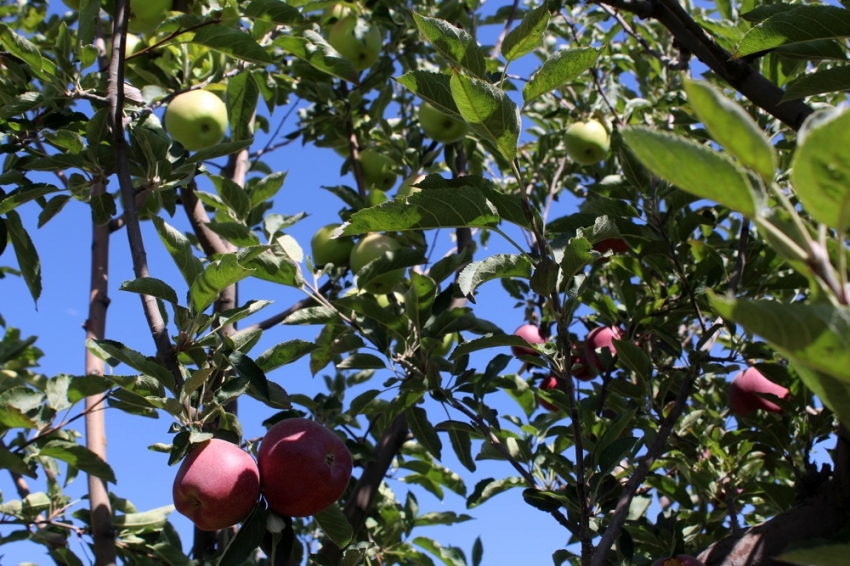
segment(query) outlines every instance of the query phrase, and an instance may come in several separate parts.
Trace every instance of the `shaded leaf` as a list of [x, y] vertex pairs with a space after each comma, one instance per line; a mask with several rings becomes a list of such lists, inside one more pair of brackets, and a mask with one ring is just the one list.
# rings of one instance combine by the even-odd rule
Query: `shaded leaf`
[[508, 278], [517, 277], [527, 279], [531, 277], [532, 267], [531, 263], [527, 256], [515, 254], [496, 254], [482, 261], [473, 262], [467, 265], [458, 276], [458, 284], [462, 293], [466, 296], [470, 296], [477, 287], [488, 281], [499, 278]]
[[753, 28], [744, 35], [733, 58], [738, 58], [784, 45], [822, 39], [850, 37], [850, 12], [842, 8], [822, 5], [799, 6], [792, 10], [784, 10], [771, 16]]
[[324, 533], [340, 548], [346, 547], [351, 541], [353, 537], [353, 530], [345, 516], [337, 505], [334, 504], [313, 516]]
[[178, 302], [177, 293], [165, 282], [155, 278], [147, 277], [123, 282], [119, 288], [119, 290], [152, 296], [172, 303], [176, 305]]
[[521, 127], [521, 120], [518, 106], [508, 97], [506, 93], [490, 83], [482, 80], [466, 77], [455, 72], [452, 76], [450, 82], [452, 96], [463, 119], [478, 136], [492, 143], [507, 161], [512, 162], [516, 155], [517, 144]]
[[484, 54], [472, 36], [465, 31], [453, 26], [444, 20], [423, 16], [413, 11], [413, 18], [423, 37], [444, 57], [457, 66], [466, 69], [474, 76], [483, 79], [486, 74], [486, 63]]
[[116, 483], [116, 479], [112, 468], [96, 454], [84, 446], [71, 442], [59, 440], [51, 440], [40, 449], [40, 454], [58, 459], [86, 473], [112, 483]]

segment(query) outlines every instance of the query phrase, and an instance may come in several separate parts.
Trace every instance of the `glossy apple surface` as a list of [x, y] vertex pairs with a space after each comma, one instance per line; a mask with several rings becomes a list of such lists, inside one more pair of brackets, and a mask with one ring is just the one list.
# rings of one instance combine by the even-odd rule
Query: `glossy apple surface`
[[377, 60], [381, 50], [382, 42], [382, 35], [378, 26], [353, 15], [349, 15], [338, 21], [331, 27], [327, 38], [329, 44], [355, 67], [358, 71], [362, 71], [373, 65]]
[[[395, 251], [401, 248], [400, 243], [391, 237], [378, 234], [368, 234], [352, 248], [350, 256], [350, 265], [353, 273], [357, 273], [370, 262], [381, 257], [386, 251]], [[383, 274], [368, 283], [363, 289], [367, 292], [375, 294], [387, 294], [396, 283], [404, 277], [404, 269], [400, 268]]]
[[381, 191], [389, 191], [396, 183], [398, 176], [395, 172], [395, 164], [389, 157], [368, 148], [359, 154], [359, 160], [362, 174], [367, 187], [377, 189]]
[[[558, 380], [556, 376], [552, 375], [543, 380], [539, 389], [547, 390], [558, 389]], [[555, 412], [559, 411], [559, 408], [545, 400], [539, 397], [538, 398], [539, 405], [551, 412]]]
[[603, 348], [608, 348], [612, 357], [616, 355], [616, 349], [613, 344], [613, 340], [622, 338], [622, 334], [618, 327], [597, 327], [590, 331], [587, 336], [585, 342], [585, 349], [584, 356], [587, 362], [587, 366], [597, 371], [603, 371], [605, 368], [596, 351]]
[[172, 492], [174, 504], [177, 511], [189, 518], [200, 530], [213, 531], [226, 528], [242, 521], [256, 504], [260, 493], [260, 478], [258, 466], [250, 455], [234, 444], [214, 438], [199, 445], [190, 452], [183, 461], [174, 480]]
[[282, 516], [301, 517], [313, 515], [327, 508], [339, 499], [348, 485], [352, 470], [352, 457], [345, 444], [335, 433], [318, 423], [304, 418], [291, 418], [279, 422], [270, 428], [261, 442], [258, 457], [262, 492], [270, 508]]
[[567, 152], [572, 159], [583, 165], [591, 165], [600, 161], [609, 150], [610, 140], [608, 132], [602, 124], [594, 119], [586, 122], [577, 122], [572, 124], [567, 128], [564, 139]]
[[[526, 324], [519, 327], [514, 333], [514, 335], [521, 337], [527, 342], [534, 344], [542, 344], [546, 342], [546, 340], [542, 335], [539, 327], [532, 324]], [[526, 355], [539, 356], [540, 354], [535, 350], [527, 347], [515, 346], [511, 346], [511, 351], [514, 356], [518, 357], [522, 355]]]
[[435, 141], [446, 144], [456, 142], [462, 140], [466, 135], [469, 129], [466, 123], [442, 112], [427, 102], [423, 102], [419, 108], [419, 120], [421, 128], [427, 137]]
[[332, 238], [332, 236], [340, 224], [330, 224], [321, 228], [316, 232], [311, 240], [311, 247], [314, 263], [318, 268], [332, 262], [336, 266], [348, 264], [352, 248], [354, 247], [353, 239], [348, 237]]
[[165, 115], [165, 125], [166, 129], [173, 139], [179, 142], [186, 150], [195, 151], [212, 147], [221, 141], [226, 131], [228, 124], [227, 110], [223, 101], [214, 93], [204, 90], [195, 90], [180, 94], [169, 103]]
[[788, 398], [789, 390], [769, 380], [755, 368], [749, 368], [737, 374], [730, 384], [729, 389], [729, 402], [732, 409], [735, 414], [742, 416], [758, 409], [763, 409], [769, 412], [782, 413], [782, 408], [758, 394], [770, 394], [782, 399]]

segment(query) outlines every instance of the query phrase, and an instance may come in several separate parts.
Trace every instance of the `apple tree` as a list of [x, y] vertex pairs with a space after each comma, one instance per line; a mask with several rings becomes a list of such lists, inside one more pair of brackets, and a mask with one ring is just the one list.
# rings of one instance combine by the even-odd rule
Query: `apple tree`
[[[552, 546], [554, 564], [598, 565], [667, 563], [715, 565], [846, 564], [850, 476], [850, 331], [847, 232], [850, 221], [850, 111], [846, 111], [848, 12], [842, 6], [723, 0], [710, 5], [664, 0], [505, 3], [294, 0], [67, 1], [67, 9], [35, 0], [0, 5], [0, 127], [4, 156], [0, 180], [0, 274], [22, 278], [36, 302], [46, 281], [31, 233], [74, 207], [88, 207], [92, 220], [74, 233], [91, 235], [91, 279], [85, 366], [50, 376], [38, 372], [42, 352], [8, 320], [0, 347], [0, 466], [12, 477], [18, 495], [3, 494], [4, 546], [27, 540], [42, 545], [58, 565], [83, 564], [70, 539], [81, 536], [96, 564], [365, 564], [482, 564], [482, 545], [470, 540], [471, 555], [427, 537], [426, 526], [468, 521], [468, 513], [419, 511], [416, 493], [460, 492], [473, 516], [494, 496], [539, 509], [539, 521], [557, 524], [568, 542]], [[175, 422], [154, 448], [174, 467], [217, 439], [256, 456], [263, 442], [241, 427], [240, 406], [268, 412], [267, 425], [305, 417], [334, 432], [353, 458], [354, 472], [338, 502], [304, 518], [280, 515], [261, 496], [235, 526], [196, 533], [185, 549], [165, 509], [121, 499], [107, 457], [103, 407], [141, 416], [166, 415]], [[294, 141], [342, 158], [339, 184], [325, 187], [339, 203], [312, 242], [289, 235], [305, 214], [284, 197], [285, 168], [317, 166], [284, 159]], [[131, 348], [105, 332], [110, 293], [137, 293], [142, 309], [135, 323], [154, 341]], [[298, 301], [274, 313], [267, 296], [241, 296], [237, 287], [249, 278], [302, 293]], [[277, 374], [298, 359], [326, 381], [327, 392], [310, 397]], [[126, 233], [134, 274], [109, 274], [109, 245]], [[515, 324], [505, 328], [483, 304], [485, 289], [514, 306]], [[154, 245], [166, 249], [181, 277], [170, 281], [145, 258]], [[467, 490], [462, 478], [483, 460], [498, 461], [500, 473]], [[200, 101], [178, 106], [178, 97], [201, 93], [225, 104], [204, 125]], [[66, 479], [86, 474], [89, 498], [77, 503], [65, 493]], [[280, 139], [271, 124], [299, 105], [296, 130]], [[453, 253], [433, 252], [436, 232], [453, 234]], [[832, 461], [818, 468], [810, 454], [826, 444]], [[282, 324], [304, 331], [295, 339], [274, 338]], [[37, 226], [29, 226], [20, 213], [37, 213]], [[401, 194], [385, 193], [407, 178]], [[148, 222], [159, 240], [142, 236]], [[155, 477], [174, 477], [165, 464]], [[407, 484], [384, 480], [402, 473]]]

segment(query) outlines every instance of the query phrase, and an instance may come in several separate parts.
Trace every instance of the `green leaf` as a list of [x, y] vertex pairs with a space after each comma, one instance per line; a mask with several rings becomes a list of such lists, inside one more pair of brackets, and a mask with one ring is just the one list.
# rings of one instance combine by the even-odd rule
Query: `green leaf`
[[501, 51], [507, 61], [513, 61], [533, 51], [541, 42], [549, 21], [549, 8], [546, 2], [542, 5], [527, 12], [519, 26], [508, 33], [503, 40]]
[[324, 533], [340, 548], [346, 547], [351, 541], [353, 537], [353, 530], [347, 519], [338, 506], [334, 504], [313, 516]]
[[517, 277], [527, 279], [531, 277], [532, 267], [531, 263], [527, 256], [515, 254], [496, 254], [484, 260], [470, 263], [461, 271], [458, 277], [458, 284], [462, 293], [469, 298], [477, 287], [488, 281], [499, 278], [510, 278]]
[[634, 408], [626, 411], [619, 416], [614, 422], [610, 424], [596, 444], [593, 455], [594, 462], [594, 466], [598, 466], [600, 457], [605, 448], [611, 444], [620, 437], [625, 430], [634, 424], [633, 420], [638, 409]]
[[453, 511], [446, 512], [429, 512], [417, 517], [415, 521], [415, 526], [450, 525], [468, 521], [474, 519], [471, 516], [464, 514], [459, 515]]
[[251, 384], [264, 401], [270, 401], [269, 385], [265, 373], [254, 360], [241, 352], [234, 351], [227, 357], [238, 375], [248, 379]]
[[282, 35], [275, 39], [275, 44], [285, 51], [305, 61], [317, 69], [345, 81], [355, 83], [359, 82], [359, 73], [355, 68], [352, 63], [343, 57], [334, 49], [317, 33], [310, 31], [305, 31], [303, 38], [289, 35]]
[[465, 31], [453, 26], [444, 20], [423, 16], [413, 11], [413, 18], [422, 36], [444, 57], [456, 66], [467, 70], [475, 77], [482, 79], [486, 77], [486, 62], [484, 54], [472, 36]]
[[33, 243], [23, 226], [20, 217], [16, 211], [9, 210], [6, 214], [6, 228], [14, 250], [22, 274], [32, 297], [37, 305], [42, 289], [40, 259]]
[[355, 353], [346, 358], [336, 365], [337, 369], [341, 370], [360, 369], [386, 369], [387, 367], [382, 358], [371, 354]]
[[507, 161], [512, 162], [516, 155], [518, 138], [521, 130], [521, 121], [519, 109], [506, 93], [490, 83], [478, 79], [466, 77], [455, 72], [451, 78], [450, 83], [452, 96], [463, 119], [477, 135], [493, 144]]
[[287, 172], [275, 172], [250, 185], [249, 196], [251, 208], [255, 207], [261, 203], [275, 196], [283, 186], [287, 175]]
[[[426, 262], [421, 250], [404, 248], [393, 251], [387, 251], [380, 257], [366, 264], [357, 274], [356, 282], [359, 289], [364, 289], [368, 284], [382, 275], [396, 270], [414, 266]], [[391, 316], [392, 320], [378, 314], [372, 309], [361, 313], [377, 320], [398, 333], [402, 331], [403, 322]], [[357, 309], [366, 304], [364, 296], [352, 296], [336, 301], [342, 303], [350, 303], [353, 308]], [[386, 311], [381, 309], [381, 313], [390, 314]]]
[[223, 255], [220, 260], [210, 263], [207, 267], [192, 283], [189, 290], [190, 301], [195, 313], [201, 313], [216, 300], [219, 294], [227, 287], [247, 277], [253, 273], [254, 269], [247, 269], [239, 264], [235, 253], [231, 253]]
[[493, 335], [489, 334], [479, 338], [466, 341], [458, 345], [452, 353], [450, 359], [456, 359], [460, 356], [477, 351], [498, 347], [509, 347], [513, 346], [527, 348], [533, 348], [533, 346], [522, 338], [512, 334], [501, 334]]
[[44, 72], [44, 67], [53, 67], [50, 62], [42, 58], [41, 52], [37, 46], [24, 37], [16, 33], [5, 24], [0, 23], [0, 43], [10, 54], [24, 62], [27, 66], [35, 75], [49, 83], [51, 79], [50, 75]]
[[536, 71], [523, 89], [523, 96], [524, 106], [528, 105], [531, 101], [544, 94], [573, 81], [580, 75], [595, 64], [603, 48], [589, 48], [563, 49], [550, 56], [540, 69]]
[[778, 3], [776, 4], [769, 4], [760, 6], [745, 13], [741, 14], [741, 18], [752, 23], [758, 23], [763, 21], [774, 15], [795, 9], [800, 6], [791, 4]]
[[749, 332], [762, 337], [785, 356], [850, 384], [850, 311], [829, 304], [783, 303], [765, 300], [759, 301], [739, 300], [710, 296], [712, 307], [724, 318], [736, 322]]
[[300, 309], [291, 314], [284, 319], [280, 324], [295, 325], [302, 325], [325, 324], [333, 320], [339, 320], [339, 316], [336, 310], [326, 306], [318, 306], [314, 307], [308, 307]]
[[246, 263], [246, 267], [255, 270], [252, 275], [257, 278], [292, 287], [299, 288], [304, 284], [297, 264], [287, 257], [265, 253], [261, 253]]
[[153, 532], [161, 530], [165, 525], [167, 521], [167, 516], [176, 508], [172, 505], [167, 505], [162, 507], [139, 513], [129, 513], [121, 515], [116, 515], [113, 519], [113, 524], [117, 530], [127, 530], [136, 533]]
[[273, 61], [264, 48], [259, 45], [250, 34], [225, 25], [210, 25], [197, 30], [191, 42], [197, 44], [203, 45], [211, 49], [250, 63], [268, 64]]
[[249, 300], [245, 305], [224, 311], [219, 315], [218, 326], [221, 327], [228, 325], [233, 324], [250, 316], [270, 305], [274, 301], [262, 300]]
[[783, 552], [776, 560], [802, 566], [844, 566], [847, 562], [847, 557], [850, 552], [850, 544], [820, 543], [810, 543], [802, 548], [796, 548]]
[[850, 90], [850, 66], [845, 65], [817, 71], [804, 75], [789, 85], [780, 102], [803, 98], [809, 96]]
[[702, 81], [686, 80], [685, 85], [689, 100], [699, 118], [716, 142], [730, 154], [736, 157], [746, 166], [754, 170], [767, 182], [771, 182], [776, 174], [777, 164], [776, 152], [767, 137], [752, 117], [738, 104], [724, 95], [710, 84]]
[[441, 457], [442, 443], [435, 429], [429, 420], [426, 412], [423, 408], [414, 406], [407, 409], [405, 413], [407, 418], [408, 425], [414, 437], [429, 453], [439, 460]]
[[125, 346], [120, 342], [109, 340], [89, 340], [85, 343], [87, 348], [100, 358], [105, 360], [109, 357], [114, 358], [145, 375], [154, 378], [169, 390], [173, 392], [175, 388], [174, 378], [170, 372], [156, 361], [146, 357], [142, 354]]
[[847, 56], [844, 47], [834, 40], [817, 40], [815, 41], [807, 42], [783, 46], [776, 49], [775, 53], [785, 59], [804, 61], [821, 61], [826, 60], [847, 61]]
[[316, 349], [316, 345], [312, 343], [297, 339], [290, 341], [279, 343], [263, 352], [256, 360], [257, 365], [266, 373], [272, 370], [295, 361]]
[[266, 524], [266, 512], [262, 504], [258, 503], [248, 516], [235, 536], [231, 539], [216, 566], [241, 566], [260, 545], [267, 531]]
[[182, 233], [169, 225], [159, 216], [154, 216], [152, 219], [160, 238], [168, 252], [171, 256], [187, 284], [191, 285], [195, 280], [204, 270], [203, 265], [199, 259], [195, 257], [192, 244]]
[[209, 148], [203, 149], [193, 153], [186, 160], [186, 165], [205, 162], [220, 157], [226, 156], [240, 151], [248, 147], [253, 143], [253, 139], [244, 139], [246, 140], [222, 142]]
[[792, 359], [791, 365], [804, 383], [814, 394], [818, 396], [822, 403], [832, 411], [839, 422], [846, 425], [850, 422], [850, 383], [845, 382], [819, 371], [809, 368], [804, 364]]
[[435, 189], [423, 190], [404, 199], [393, 199], [375, 207], [364, 209], [353, 214], [348, 222], [342, 226], [341, 235], [346, 236], [356, 235], [376, 231], [395, 231], [422, 230], [446, 227], [482, 227], [495, 225], [499, 219], [497, 212], [478, 189], [466, 186], [452, 189]]
[[480, 566], [481, 562], [483, 558], [483, 545], [481, 541], [480, 537], [477, 537], [473, 546], [472, 557], [472, 566]]
[[641, 127], [623, 129], [622, 134], [629, 147], [651, 172], [681, 189], [702, 198], [709, 199], [751, 217], [756, 214], [756, 201], [744, 171], [736, 165], [726, 156], [684, 137], [656, 131]]
[[836, 229], [840, 232], [844, 232], [850, 224], [850, 111], [845, 111], [835, 117], [820, 123], [808, 130], [802, 143], [795, 153], [792, 167], [791, 180], [795, 191], [806, 209], [816, 220]]
[[524, 501], [528, 504], [548, 514], [561, 508], [561, 503], [556, 499], [533, 488], [526, 488], [522, 493]]
[[438, 285], [457, 271], [457, 269], [470, 261], [472, 257], [471, 251], [466, 247], [458, 254], [452, 254], [434, 263], [428, 271], [428, 276]]
[[44, 183], [39, 183], [20, 187], [10, 192], [0, 200], [0, 214], [4, 214], [14, 209], [24, 203], [31, 201], [48, 194], [60, 191], [59, 187]]
[[650, 358], [643, 349], [628, 340], [614, 340], [618, 358], [624, 365], [637, 374], [646, 382], [652, 377], [654, 367]]
[[303, 21], [303, 17], [299, 11], [282, 0], [252, 0], [244, 9], [243, 15], [247, 18], [254, 19], [259, 19], [279, 24], [286, 25], [297, 24]]
[[465, 558], [460, 550], [454, 547], [444, 547], [435, 541], [421, 536], [413, 539], [413, 543], [428, 551], [439, 559], [445, 566], [466, 566]]
[[89, 203], [91, 210], [92, 220], [95, 225], [100, 226], [104, 226], [108, 224], [113, 216], [117, 215], [117, 207], [113, 195], [107, 192], [92, 196]]
[[490, 478], [484, 479], [478, 482], [473, 492], [467, 499], [467, 508], [471, 509], [483, 503], [487, 500], [498, 494], [513, 488], [525, 486], [525, 482], [521, 478], [515, 477], [508, 477], [503, 479], [497, 480]]
[[476, 464], [471, 452], [471, 440], [470, 435], [467, 431], [452, 427], [449, 427], [447, 431], [453, 449], [458, 459], [465, 468], [472, 472], [476, 472]]
[[843, 8], [821, 5], [812, 5], [799, 7], [773, 15], [747, 32], [742, 39], [733, 58], [737, 58], [785, 45], [816, 40], [850, 37], [850, 12]]
[[[253, 138], [252, 123], [260, 92], [259, 86], [253, 72], [243, 72], [227, 80], [227, 94], [226, 98], [231, 137], [232, 141], [248, 140]], [[239, 218], [244, 220], [245, 217], [240, 215]]]
[[[38, 228], [42, 227], [57, 214], [60, 212], [71, 198], [69, 195], [57, 195], [50, 199], [39, 214], [38, 221]], [[2, 248], [0, 248], [0, 253], [2, 253]], [[1, 239], [5, 242], [5, 238]]]
[[123, 282], [119, 288], [119, 290], [152, 296], [169, 302], [173, 304], [178, 304], [178, 300], [176, 292], [165, 282], [155, 278], [148, 277]]
[[51, 440], [40, 449], [40, 454], [58, 459], [86, 473], [114, 484], [116, 480], [112, 468], [96, 454], [84, 446], [71, 442], [59, 440]]
[[419, 70], [414, 70], [394, 80], [442, 112], [456, 119], [463, 119], [452, 96], [450, 84], [451, 76], [446, 74]]
[[13, 473], [24, 475], [33, 478], [37, 478], [36, 472], [35, 474], [24, 461], [22, 457], [15, 454], [4, 448], [0, 448], [0, 469], [6, 469]]

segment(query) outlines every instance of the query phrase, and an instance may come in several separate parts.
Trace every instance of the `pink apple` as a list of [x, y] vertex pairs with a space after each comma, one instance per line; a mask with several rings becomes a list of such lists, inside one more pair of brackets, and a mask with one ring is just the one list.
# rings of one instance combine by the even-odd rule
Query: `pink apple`
[[183, 461], [175, 478], [172, 491], [174, 504], [177, 511], [189, 518], [202, 531], [215, 531], [229, 527], [243, 520], [256, 505], [260, 492], [260, 477], [257, 464], [250, 455], [232, 443], [214, 438], [196, 446]]
[[737, 374], [730, 384], [729, 391], [729, 403], [734, 413], [741, 416], [745, 415], [757, 409], [763, 409], [770, 412], [779, 413], [783, 412], [782, 408], [758, 394], [771, 394], [781, 399], [787, 398], [789, 392], [786, 388], [772, 382], [754, 368], [750, 368]]
[[588, 367], [588, 363], [584, 357], [577, 354], [571, 355], [571, 366], [578, 364], [582, 365], [581, 369], [571, 369], [571, 374], [577, 379], [584, 381], [590, 381], [594, 379], [595, 375]]
[[[549, 377], [545, 378], [539, 387], [540, 389], [547, 390], [558, 389], [558, 378], [554, 375], [550, 375]], [[539, 405], [551, 412], [555, 412], [559, 411], [559, 408], [552, 404], [538, 397]]]
[[[514, 335], [521, 337], [527, 342], [534, 344], [542, 344], [546, 342], [546, 340], [542, 335], [538, 326], [531, 324], [526, 324], [519, 327], [514, 333]], [[522, 355], [540, 356], [538, 352], [531, 348], [519, 346], [511, 346], [511, 350], [514, 356], [518, 357]]]
[[587, 336], [585, 342], [585, 350], [584, 354], [587, 361], [587, 365], [594, 370], [602, 372], [605, 368], [596, 351], [603, 348], [609, 348], [611, 356], [616, 355], [616, 350], [613, 344], [613, 340], [618, 340], [622, 338], [622, 333], [618, 327], [597, 327], [590, 331]]
[[269, 507], [282, 516], [300, 517], [314, 515], [327, 508], [339, 499], [348, 485], [353, 466], [352, 457], [345, 444], [335, 433], [318, 423], [304, 418], [292, 418], [278, 422], [264, 436], [258, 452], [258, 461], [261, 479], [261, 488]]

